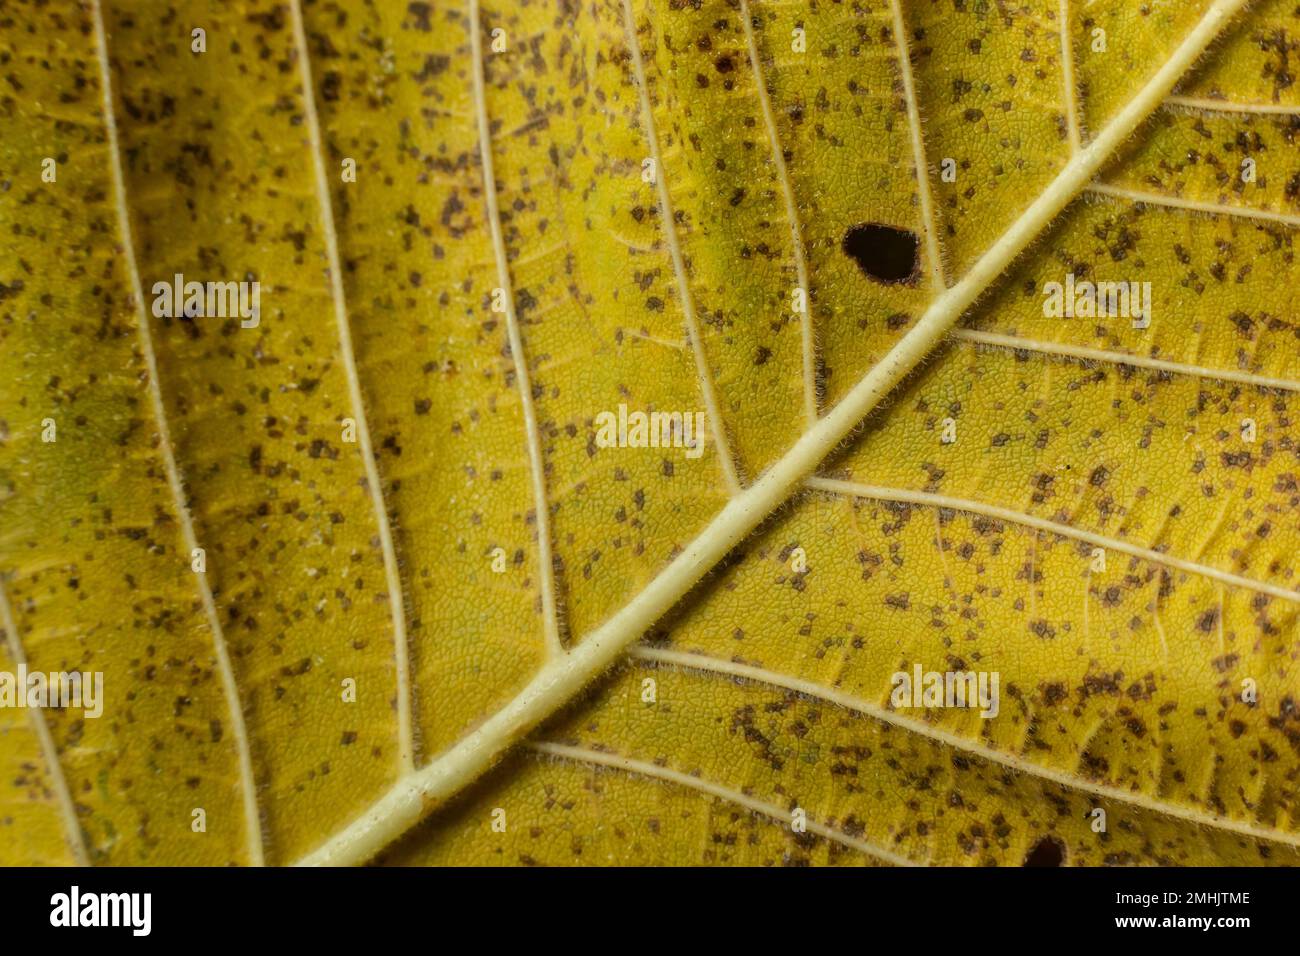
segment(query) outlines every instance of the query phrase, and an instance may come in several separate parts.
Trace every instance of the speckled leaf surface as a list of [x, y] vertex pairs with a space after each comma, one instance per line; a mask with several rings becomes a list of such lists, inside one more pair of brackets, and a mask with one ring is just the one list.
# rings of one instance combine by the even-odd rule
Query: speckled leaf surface
[[[748, 0], [8, 3], [0, 5], [0, 670], [102, 672], [104, 709], [0, 707], [0, 862], [123, 864], [1020, 864], [1047, 845], [1067, 864], [1295, 864], [1300, 843], [1299, 462], [1292, 408], [1300, 383], [1295, 237], [1300, 221], [1300, 14], [1283, 0], [788, 3]], [[915, 668], [999, 675], [998, 713], [897, 704], [893, 675]], [[1065, 280], [1150, 283], [1150, 319], [1051, 316], [1044, 292]], [[261, 316], [159, 314], [154, 287], [175, 277], [260, 284]], [[600, 422], [620, 409], [704, 415], [696, 447], [608, 447]], [[850, 238], [865, 227], [903, 238], [913, 271], [889, 278]]]

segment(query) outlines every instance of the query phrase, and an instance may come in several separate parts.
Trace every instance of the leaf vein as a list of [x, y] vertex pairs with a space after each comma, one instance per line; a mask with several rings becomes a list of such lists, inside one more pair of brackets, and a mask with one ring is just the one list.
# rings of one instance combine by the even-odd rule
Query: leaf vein
[[1208, 379], [1290, 391], [1300, 391], [1300, 381], [1284, 378], [1268, 377], [1236, 370], [1208, 367], [1140, 356], [1134, 354], [1055, 342], [1048, 342], [1024, 338], [1019, 336], [965, 329], [956, 329], [951, 334], [952, 338], [976, 345], [1032, 352], [1069, 359], [1076, 359], [1086, 362], [1101, 362], [1147, 369]]
[[1300, 105], [1278, 104], [1244, 103], [1220, 99], [1172, 95], [1165, 100], [1166, 108], [1182, 109], [1192, 112], [1220, 114], [1249, 114], [1286, 116], [1293, 115], [1300, 115]]
[[1072, 790], [1123, 803], [1204, 826], [1300, 848], [1300, 835], [1216, 816], [1121, 788], [1095, 783], [1066, 772], [1055, 770], [942, 729], [922, 720], [905, 716], [850, 694], [804, 679], [705, 655], [638, 646], [629, 653], [638, 659], [722, 675], [774, 686], [835, 704], [930, 739], [951, 748]]
[[[709, 780], [659, 765], [608, 752], [548, 742], [536, 742], [528, 746], [537, 753], [576, 762], [623, 771], [629, 774], [650, 778], [709, 795], [743, 807], [776, 823], [788, 823], [792, 815], [778, 806]], [[918, 866], [916, 862], [810, 818], [806, 822], [807, 831], [897, 866]]]
[[658, 140], [653, 111], [631, 0], [622, 0], [626, 37], [631, 57], [635, 84], [638, 88], [644, 131], [650, 151], [665, 237], [674, 269], [687, 331], [696, 362], [698, 381], [711, 425], [725, 482], [733, 495], [740, 491], [741, 485], [727, 435], [700, 331], [688, 275], [676, 228], [675, 215], [667, 182], [667, 172]]
[[1072, 153], [1077, 153], [1082, 147], [1081, 114], [1075, 70], [1070, 19], [1070, 9], [1069, 0], [1059, 0], [1059, 8], [1058, 12], [1066, 118], [1069, 144]]
[[545, 485], [544, 462], [525, 349], [515, 307], [514, 295], [499, 213], [486, 99], [480, 16], [478, 0], [469, 0], [469, 22], [473, 62], [473, 87], [485, 200], [499, 283], [503, 292], [507, 331], [520, 399], [530, 465], [538, 539], [539, 588], [541, 592], [544, 634], [548, 654], [553, 658], [565, 652], [561, 636], [554, 575], [553, 547]]
[[1248, 207], [1193, 200], [1099, 183], [1092, 183], [1087, 188], [1089, 193], [1112, 199], [1124, 199], [1141, 205], [1152, 205], [1210, 214], [1278, 223], [1290, 226], [1300, 226], [1300, 215], [1275, 212]]
[[1152, 549], [1132, 544], [1122, 539], [1085, 530], [1010, 509], [973, 500], [914, 490], [875, 486], [841, 480], [813, 477], [804, 482], [809, 488], [838, 495], [932, 506], [977, 514], [1013, 523], [1039, 531], [1044, 531], [1124, 553], [1134, 557], [1289, 601], [1300, 603], [1300, 593], [1265, 582], [1224, 571], [1198, 562], [1177, 557]]
[[[37, 738], [50, 778], [51, 787], [54, 791], [64, 826], [65, 838], [78, 866], [90, 866], [88, 852], [65, 775], [63, 771], [58, 750], [41, 707], [27, 707], [32, 728]], [[7, 635], [7, 646], [15, 664], [20, 667], [26, 665], [26, 657], [2, 578], [0, 578], [0, 623]]]
[[[118, 139], [107, 37], [100, 0], [93, 0], [91, 9], [95, 35], [109, 160], [115, 194], [115, 204], [123, 256], [137, 310], [137, 327], [140, 346], [146, 365], [150, 402], [159, 438], [158, 451], [162, 458], [185, 548], [192, 553], [199, 548], [183, 480], [173, 451], [141, 280], [136, 260]], [[264, 861], [263, 842], [248, 732], [226, 640], [205, 570], [193, 572], [212, 639], [217, 668], [236, 746], [246, 827], [246, 840], [251, 862], [259, 867]]]
[[803, 291], [804, 305], [801, 321], [802, 366], [806, 420], [810, 426], [818, 418], [818, 398], [816, 384], [816, 346], [811, 305], [812, 292], [793, 185], [786, 165], [775, 118], [760, 61], [759, 51], [748, 0], [740, 0], [740, 13], [761, 109], [768, 133], [773, 160], [782, 194], [789, 224], [798, 285]]
[[938, 235], [937, 221], [930, 189], [930, 172], [925, 150], [919, 106], [912, 69], [910, 49], [906, 34], [906, 27], [900, 0], [890, 0], [894, 37], [897, 50], [897, 61], [907, 111], [909, 133], [921, 213], [921, 220], [935, 288], [944, 289], [947, 285]]

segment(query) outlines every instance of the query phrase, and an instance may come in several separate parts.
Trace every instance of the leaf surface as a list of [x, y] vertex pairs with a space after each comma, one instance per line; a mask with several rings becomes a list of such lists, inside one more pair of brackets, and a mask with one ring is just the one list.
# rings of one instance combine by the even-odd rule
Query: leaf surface
[[[8, 789], [6, 862], [181, 863], [1019, 863], [1049, 840], [1073, 863], [1294, 863], [1300, 722], [1296, 707], [1296, 451], [1288, 410], [1298, 374], [1293, 306], [1297, 99], [1286, 63], [1300, 26], [1286, 3], [907, 4], [599, 3], [211, 4], [177, 15], [164, 3], [21, 6], [0, 21], [12, 92], [4, 97], [3, 407], [0, 411], [0, 563], [6, 668], [103, 671], [105, 711], [0, 709]], [[154, 286], [174, 277], [261, 282], [261, 322], [155, 314]], [[999, 713], [895, 706], [892, 675], [913, 668], [999, 674]], [[1066, 279], [1151, 282], [1152, 322], [1045, 315], [1043, 290]], [[600, 414], [704, 411], [702, 447], [601, 447]], [[914, 244], [914, 274], [882, 282], [847, 238], [862, 226], [888, 227]]]

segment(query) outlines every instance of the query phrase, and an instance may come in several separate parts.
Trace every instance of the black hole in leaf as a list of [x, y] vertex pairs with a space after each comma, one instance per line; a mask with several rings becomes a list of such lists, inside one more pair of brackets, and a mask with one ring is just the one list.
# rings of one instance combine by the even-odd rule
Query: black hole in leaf
[[1029, 867], [1059, 867], [1063, 865], [1065, 849], [1062, 843], [1057, 839], [1050, 837], [1042, 837], [1034, 846], [1025, 859], [1024, 866]]
[[851, 227], [845, 234], [842, 245], [844, 252], [855, 261], [866, 275], [884, 283], [909, 283], [915, 282], [919, 271], [919, 237], [912, 232], [876, 223], [863, 223]]

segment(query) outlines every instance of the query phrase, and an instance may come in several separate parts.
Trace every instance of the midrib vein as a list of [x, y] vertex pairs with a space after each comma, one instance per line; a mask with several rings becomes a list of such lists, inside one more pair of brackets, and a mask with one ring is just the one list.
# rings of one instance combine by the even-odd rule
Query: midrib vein
[[[1099, 168], [1153, 110], [1246, 0], [1216, 0], [1170, 58], [1089, 145], [1072, 158], [1048, 187], [958, 282], [943, 292], [886, 356], [772, 466], [722, 508], [701, 534], [688, 543], [644, 589], [561, 658], [548, 661], [512, 700], [442, 754], [393, 786], [352, 822], [298, 862], [306, 865], [364, 862], [493, 764], [505, 749], [618, 660], [621, 654], [710, 571], [730, 550], [783, 503], [898, 382], [933, 350], [963, 313], [1096, 174]], [[622, 0], [631, 40], [636, 41], [629, 0]]]
[[[41, 707], [27, 707], [29, 720], [38, 742], [55, 795], [69, 848], [77, 865], [89, 866], [89, 856], [68, 785], [62, 767], [58, 750]], [[0, 576], [0, 626], [6, 631], [8, 648], [15, 665], [21, 667], [26, 664], [26, 656], [7, 595], [4, 580]]]
[[667, 172], [658, 140], [651, 99], [631, 0], [622, 0], [626, 38], [632, 61], [635, 84], [638, 90], [644, 130], [652, 161], [665, 239], [673, 265], [686, 327], [697, 368], [697, 377], [716, 444], [720, 465], [729, 493], [734, 495], [740, 492], [741, 486], [709, 366], [695, 310], [690, 281], [676, 228], [675, 213], [667, 183]]
[[1077, 540], [1172, 568], [1292, 602], [1300, 602], [1300, 593], [1193, 561], [1129, 543], [1123, 539], [1088, 531], [1014, 510], [974, 500], [914, 490], [869, 485], [855, 482], [815, 477], [810, 477], [805, 483], [809, 488], [838, 495], [944, 508], [980, 515]]
[[[1068, 789], [1123, 803], [1204, 826], [1292, 846], [1300, 846], [1300, 835], [1213, 816], [1190, 807], [1181, 806], [1136, 792], [1092, 782], [1066, 771], [1056, 770], [943, 729], [922, 720], [906, 716], [835, 688], [802, 678], [706, 655], [637, 646], [629, 652], [630, 656], [646, 661], [728, 676], [783, 689], [828, 702], [899, 728], [953, 749], [1008, 768], [1018, 773], [1050, 782]], [[1080, 743], [1080, 754], [1086, 749], [1086, 740]]]
[[324, 145], [315, 103], [315, 90], [300, 0], [291, 0], [290, 6], [307, 130], [309, 139], [326, 253], [331, 295], [340, 348], [371, 504], [375, 514], [385, 573], [394, 644], [399, 773], [407, 773], [414, 769], [414, 737], [412, 725], [409, 651], [405, 615], [405, 596], [378, 467], [372, 444], [350, 330], [331, 194], [324, 164]]
[[919, 105], [911, 64], [910, 46], [907, 39], [905, 22], [900, 0], [890, 0], [893, 27], [899, 67], [908, 117], [909, 134], [916, 176], [922, 224], [925, 235], [927, 253], [936, 287], [943, 290], [947, 285], [938, 237], [937, 224], [930, 188], [928, 163], [925, 151]]
[[[669, 783], [730, 802], [767, 818], [778, 824], [791, 825], [791, 813], [776, 805], [706, 779], [659, 765], [608, 752], [548, 742], [530, 743], [529, 748], [538, 753], [571, 761], [609, 768]], [[806, 822], [806, 831], [897, 866], [917, 866], [915, 861], [816, 821], [809, 816]]]
[[804, 388], [805, 418], [810, 428], [818, 417], [818, 401], [816, 387], [816, 350], [812, 312], [812, 293], [793, 185], [786, 165], [774, 114], [764, 78], [758, 45], [748, 0], [740, 0], [740, 15], [745, 35], [759, 101], [769, 139], [773, 161], [784, 202], [791, 235], [797, 282], [803, 292], [804, 308], [801, 319], [802, 373]]
[[548, 658], [555, 659], [565, 653], [560, 633], [552, 550], [549, 509], [546, 493], [544, 462], [526, 355], [517, 316], [507, 253], [502, 233], [491, 145], [490, 125], [487, 111], [479, 4], [478, 0], [468, 0], [468, 24], [472, 53], [472, 79], [486, 210], [499, 284], [503, 293], [507, 331], [520, 401], [529, 460], [538, 542], [538, 569], [542, 608], [544, 638]]
[[[93, 0], [91, 7], [96, 38], [105, 126], [108, 140], [108, 156], [115, 194], [115, 204], [124, 262], [136, 306], [138, 337], [146, 368], [149, 398], [158, 434], [158, 450], [163, 462], [185, 550], [191, 554], [199, 548], [188, 501], [172, 445], [142, 284], [134, 252], [134, 242], [126, 196], [126, 183], [120, 155], [107, 41], [100, 0]], [[264, 864], [263, 838], [249, 740], [239, 693], [224, 633], [205, 571], [192, 571], [212, 638], [214, 655], [237, 754], [249, 861], [257, 867]]]

